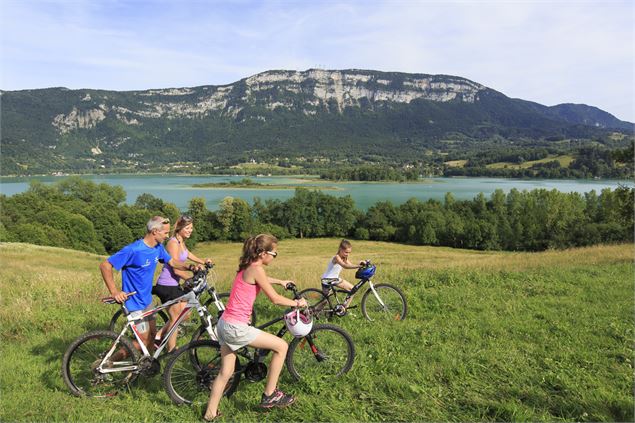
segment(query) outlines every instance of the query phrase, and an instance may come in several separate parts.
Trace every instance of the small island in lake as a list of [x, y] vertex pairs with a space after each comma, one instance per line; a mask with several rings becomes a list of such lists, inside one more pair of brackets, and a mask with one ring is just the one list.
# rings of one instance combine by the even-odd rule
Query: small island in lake
[[[303, 185], [275, 184], [264, 184], [256, 182], [249, 178], [244, 178], [238, 181], [216, 182], [195, 184], [191, 185], [196, 188], [225, 188], [248, 189], [295, 189]], [[337, 190], [338, 188], [330, 186], [303, 186], [306, 188], [324, 190]]]

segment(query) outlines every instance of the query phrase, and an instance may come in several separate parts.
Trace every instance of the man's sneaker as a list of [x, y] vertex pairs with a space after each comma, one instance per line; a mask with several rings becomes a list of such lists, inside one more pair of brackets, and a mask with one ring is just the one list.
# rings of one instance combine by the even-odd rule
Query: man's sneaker
[[277, 388], [272, 394], [268, 396], [263, 393], [260, 405], [261, 409], [262, 408], [268, 409], [274, 407], [285, 407], [290, 405], [295, 402], [295, 397], [285, 394]]

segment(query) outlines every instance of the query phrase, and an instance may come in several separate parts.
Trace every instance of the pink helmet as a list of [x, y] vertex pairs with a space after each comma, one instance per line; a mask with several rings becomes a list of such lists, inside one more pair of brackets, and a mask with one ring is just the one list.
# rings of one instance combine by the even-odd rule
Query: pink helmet
[[292, 335], [296, 337], [304, 337], [310, 333], [313, 325], [313, 320], [309, 309], [294, 309], [286, 314], [284, 318], [287, 328]]

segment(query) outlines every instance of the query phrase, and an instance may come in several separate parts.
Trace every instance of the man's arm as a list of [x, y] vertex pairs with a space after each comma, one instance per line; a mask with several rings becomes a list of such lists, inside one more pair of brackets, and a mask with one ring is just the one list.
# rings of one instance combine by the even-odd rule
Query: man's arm
[[116, 288], [114, 280], [113, 271], [113, 266], [107, 259], [100, 264], [100, 269], [102, 277], [107, 288], [113, 298], [119, 303], [123, 303], [128, 297], [127, 293], [121, 291]]

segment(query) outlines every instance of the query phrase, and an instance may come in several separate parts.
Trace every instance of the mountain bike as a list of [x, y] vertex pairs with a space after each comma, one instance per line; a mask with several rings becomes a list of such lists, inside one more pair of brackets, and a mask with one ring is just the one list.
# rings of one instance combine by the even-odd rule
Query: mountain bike
[[[368, 283], [369, 287], [364, 293], [361, 300], [361, 307], [362, 313], [367, 320], [372, 321], [403, 320], [407, 314], [407, 304], [405, 296], [401, 290], [395, 286], [386, 283], [374, 284], [371, 279], [375, 275], [376, 267], [370, 260], [366, 260], [363, 266], [356, 271], [355, 278], [359, 280], [350, 291], [338, 288], [334, 285], [329, 285], [328, 289], [309, 288], [301, 291], [300, 295], [304, 296], [313, 308], [315, 317], [330, 319], [335, 315], [341, 317], [346, 315], [350, 309], [357, 307], [356, 305], [351, 306], [349, 302], [351, 298], [364, 284]], [[340, 301], [341, 295], [345, 295], [344, 301]]]
[[[348, 372], [352, 367], [355, 356], [355, 349], [351, 337], [343, 328], [330, 324], [314, 324], [311, 331], [307, 336], [292, 339], [285, 360], [286, 368], [295, 380], [302, 380], [313, 377], [330, 379]], [[221, 360], [220, 346], [217, 341], [205, 340], [196, 340], [172, 356], [166, 365], [163, 377], [165, 388], [172, 401], [177, 404], [203, 404], [208, 401], [212, 382], [220, 372]], [[267, 367], [264, 361], [270, 350], [243, 347], [236, 352], [235, 372], [225, 387], [224, 395], [231, 396], [237, 388], [243, 375], [248, 381], [260, 381], [267, 376]], [[258, 326], [259, 329], [265, 329], [284, 320], [284, 315]], [[275, 336], [282, 337], [288, 332], [284, 323]], [[294, 286], [290, 287], [296, 299], [301, 297]]]
[[[207, 281], [207, 269], [194, 272], [192, 290], [180, 297], [148, 311], [134, 318], [130, 315], [122, 304], [127, 321], [122, 330], [118, 333], [113, 331], [101, 330], [87, 332], [73, 341], [64, 354], [62, 361], [62, 376], [71, 393], [77, 396], [108, 397], [116, 395], [121, 389], [130, 385], [139, 375], [154, 376], [161, 371], [160, 355], [166, 346], [169, 338], [176, 331], [192, 309], [196, 309], [206, 328], [206, 332], [211, 339], [216, 339], [214, 323], [215, 319], [198, 299], [199, 295], [208, 288]], [[186, 301], [186, 306], [152, 354], [140, 338], [137, 325], [141, 319], [156, 314], [179, 301]], [[131, 332], [141, 347], [140, 353], [134, 346], [129, 337]], [[113, 297], [106, 297], [101, 301], [108, 304], [117, 304]], [[136, 291], [128, 294], [135, 295]]]

